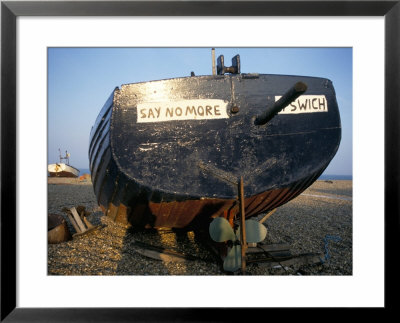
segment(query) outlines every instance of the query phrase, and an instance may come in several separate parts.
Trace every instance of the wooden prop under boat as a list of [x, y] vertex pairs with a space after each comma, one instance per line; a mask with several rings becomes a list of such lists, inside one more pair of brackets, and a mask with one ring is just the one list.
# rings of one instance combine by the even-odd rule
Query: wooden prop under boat
[[232, 67], [225, 67], [221, 56], [218, 60], [218, 75], [195, 76], [123, 85], [113, 91], [103, 107], [91, 131], [90, 137], [89, 156], [94, 192], [103, 211], [114, 220], [146, 227], [171, 227], [180, 228], [208, 224], [213, 217], [221, 216], [230, 217], [238, 212], [237, 183], [239, 177], [243, 177], [245, 213], [247, 218], [272, 210], [296, 197], [316, 180], [328, 165], [338, 149], [341, 137], [341, 123], [334, 89], [331, 80], [313, 77], [240, 73], [240, 59], [235, 55]]

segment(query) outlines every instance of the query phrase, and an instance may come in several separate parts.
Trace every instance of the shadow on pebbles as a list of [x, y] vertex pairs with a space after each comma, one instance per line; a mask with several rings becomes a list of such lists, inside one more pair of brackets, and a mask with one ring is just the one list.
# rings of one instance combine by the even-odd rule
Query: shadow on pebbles
[[[158, 230], [135, 231], [132, 227], [115, 222], [103, 215], [98, 206], [91, 185], [78, 185], [48, 184], [48, 212], [62, 215], [67, 222], [71, 234], [76, 233], [66, 214], [61, 211], [64, 207], [71, 208], [81, 204], [91, 213], [87, 218], [92, 224], [100, 226], [97, 230], [78, 236], [67, 242], [48, 245], [48, 275], [232, 275], [223, 271], [221, 263], [199, 237], [192, 231], [164, 229]], [[322, 255], [320, 264], [308, 265], [277, 266], [276, 268], [269, 268], [256, 264], [247, 264], [246, 275], [352, 275], [352, 181], [317, 181], [301, 195], [281, 207], [264, 223], [268, 231], [265, 244], [289, 244], [291, 253], [295, 255], [306, 253], [318, 253]], [[149, 250], [151, 257], [151, 250], [170, 250], [169, 256], [175, 253], [184, 257], [167, 257], [157, 260], [150, 257], [142, 250]], [[137, 246], [148, 246], [143, 249]], [[258, 220], [264, 216], [259, 215]]]

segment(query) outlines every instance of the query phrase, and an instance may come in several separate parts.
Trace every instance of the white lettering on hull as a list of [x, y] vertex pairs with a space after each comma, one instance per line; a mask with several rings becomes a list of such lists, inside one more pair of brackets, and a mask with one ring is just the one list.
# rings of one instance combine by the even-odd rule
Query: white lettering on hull
[[[279, 114], [294, 114], [307, 113], [324, 112], [328, 112], [328, 104], [325, 95], [301, 95], [301, 96], [284, 108]], [[275, 101], [278, 101], [281, 96], [275, 96]]]
[[218, 119], [228, 118], [227, 109], [227, 101], [215, 99], [199, 99], [197, 100], [187, 100], [168, 102], [153, 102], [139, 103], [137, 106], [137, 123], [162, 122], [176, 120], [195, 120]]

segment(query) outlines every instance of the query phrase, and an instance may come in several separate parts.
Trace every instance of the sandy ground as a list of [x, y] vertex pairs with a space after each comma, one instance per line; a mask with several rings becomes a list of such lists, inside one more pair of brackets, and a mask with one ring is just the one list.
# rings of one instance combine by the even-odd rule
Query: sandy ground
[[[100, 226], [98, 230], [78, 237], [66, 242], [48, 245], [48, 275], [225, 275], [230, 274], [223, 271], [220, 263], [194, 232], [177, 232], [170, 230], [134, 231], [131, 227], [115, 223], [103, 215], [97, 204], [90, 180], [49, 178], [48, 193], [48, 212], [65, 216], [71, 233], [76, 233], [62, 209], [83, 205], [91, 214], [87, 217], [91, 223]], [[257, 264], [247, 264], [246, 275], [352, 275], [352, 181], [316, 181], [313, 185], [295, 199], [281, 207], [264, 223], [268, 231], [265, 244], [289, 244], [291, 253], [297, 255], [308, 253], [317, 253], [321, 255], [321, 264], [278, 266], [274, 269]], [[135, 246], [136, 241], [176, 251], [194, 259], [180, 261], [156, 260], [140, 254]]]

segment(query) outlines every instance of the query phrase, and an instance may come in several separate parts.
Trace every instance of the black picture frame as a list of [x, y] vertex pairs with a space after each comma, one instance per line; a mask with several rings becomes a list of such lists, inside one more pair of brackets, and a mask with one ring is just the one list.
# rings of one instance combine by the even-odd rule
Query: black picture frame
[[400, 0], [387, 1], [274, 1], [261, 1], [72, 1], [1, 1], [1, 8], [1, 287], [1, 322], [81, 322], [92, 321], [101, 322], [152, 321], [156, 322], [177, 321], [236, 321], [251, 310], [251, 317], [265, 314], [265, 309], [223, 308], [131, 308], [17, 308], [16, 268], [16, 133], [17, 129], [16, 120], [16, 20], [18, 16], [384, 16], [385, 20], [385, 154], [385, 277], [385, 309], [389, 310], [395, 308], [394, 299], [390, 290], [398, 285], [398, 276], [391, 269], [391, 262], [395, 260], [398, 253], [396, 249], [397, 244], [389, 241], [399, 235], [399, 172], [400, 152], [399, 148], [400, 72]]

